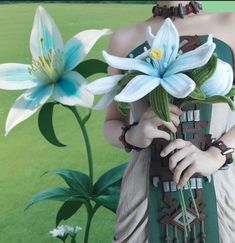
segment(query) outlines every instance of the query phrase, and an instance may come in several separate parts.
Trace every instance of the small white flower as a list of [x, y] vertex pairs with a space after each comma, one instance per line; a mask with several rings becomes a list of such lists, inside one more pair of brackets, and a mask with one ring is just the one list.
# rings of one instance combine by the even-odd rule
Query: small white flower
[[52, 237], [63, 237], [67, 235], [70, 235], [72, 237], [76, 236], [77, 232], [81, 230], [82, 228], [78, 226], [74, 227], [66, 225], [60, 225], [62, 226], [58, 226], [55, 230], [54, 228], [53, 230], [48, 233], [50, 233]]
[[48, 232], [50, 233], [52, 237], [63, 237], [65, 233], [65, 231], [63, 227], [64, 226], [61, 226], [57, 227], [58, 228], [51, 230], [53, 231]]

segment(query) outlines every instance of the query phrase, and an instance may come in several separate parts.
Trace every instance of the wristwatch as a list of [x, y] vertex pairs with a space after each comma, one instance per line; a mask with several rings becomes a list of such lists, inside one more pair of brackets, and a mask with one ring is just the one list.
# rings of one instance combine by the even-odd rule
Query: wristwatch
[[224, 170], [228, 168], [228, 165], [232, 163], [233, 161], [232, 153], [233, 153], [235, 149], [230, 147], [227, 147], [222, 140], [214, 140], [216, 139], [212, 140], [211, 146], [217, 147], [217, 148], [221, 150], [221, 154], [224, 156], [226, 156], [226, 160], [222, 167], [221, 166], [220, 170]]

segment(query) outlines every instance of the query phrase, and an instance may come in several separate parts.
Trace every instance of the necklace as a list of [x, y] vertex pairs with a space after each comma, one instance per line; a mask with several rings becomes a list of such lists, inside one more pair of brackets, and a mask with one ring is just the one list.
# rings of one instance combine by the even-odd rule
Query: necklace
[[180, 3], [175, 7], [168, 7], [165, 5], [162, 7], [160, 7], [157, 3], [157, 5], [153, 7], [152, 11], [153, 17], [160, 16], [162, 16], [165, 20], [165, 18], [169, 17], [174, 20], [175, 20], [175, 17], [185, 18], [183, 17], [191, 13], [197, 14], [201, 9], [202, 11], [202, 5], [199, 3], [195, 1], [190, 1], [189, 3], [184, 6]]

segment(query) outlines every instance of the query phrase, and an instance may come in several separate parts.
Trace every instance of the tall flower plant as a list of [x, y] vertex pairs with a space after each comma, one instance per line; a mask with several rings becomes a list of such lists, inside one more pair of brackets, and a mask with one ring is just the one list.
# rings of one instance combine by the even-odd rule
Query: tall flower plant
[[[53, 173], [63, 178], [68, 187], [56, 187], [39, 193], [32, 198], [28, 203], [26, 208], [38, 202], [45, 200], [55, 200], [64, 202], [56, 215], [56, 227], [61, 221], [72, 217], [84, 204], [87, 211], [87, 224], [85, 228], [85, 232], [84, 243], [88, 243], [91, 221], [96, 211], [102, 206], [114, 212], [116, 209], [119, 197], [120, 185], [123, 172], [125, 168], [125, 164], [112, 169], [103, 174], [94, 184], [93, 181], [93, 159], [89, 136], [87, 132], [86, 125], [91, 115], [91, 107], [95, 96], [87, 89], [87, 81], [83, 74], [76, 71], [83, 64], [83, 69], [90, 70], [89, 63], [82, 62], [95, 44], [100, 38], [111, 33], [110, 29], [104, 29], [100, 30], [94, 29], [83, 31], [73, 36], [65, 45], [58, 28], [53, 20], [43, 7], [38, 7], [35, 16], [30, 39], [30, 49], [32, 56], [32, 64], [24, 64], [12, 63], [0, 64], [0, 89], [13, 90], [26, 90], [14, 103], [8, 115], [6, 123], [6, 135], [17, 125], [33, 115], [36, 111], [40, 110], [38, 122], [39, 126], [41, 132], [48, 141], [57, 146], [63, 146], [57, 139], [53, 127], [53, 120], [52, 118], [54, 106], [60, 104], [71, 111], [74, 115], [79, 125], [82, 132], [86, 147], [89, 171], [89, 175], [77, 170], [62, 169], [49, 171], [44, 174]], [[88, 108], [88, 115], [81, 117], [77, 106]], [[93, 60], [93, 65], [99, 65], [99, 60]], [[75, 242], [75, 236], [73, 238], [71, 242]], [[48, 102], [51, 97], [52, 101]]]

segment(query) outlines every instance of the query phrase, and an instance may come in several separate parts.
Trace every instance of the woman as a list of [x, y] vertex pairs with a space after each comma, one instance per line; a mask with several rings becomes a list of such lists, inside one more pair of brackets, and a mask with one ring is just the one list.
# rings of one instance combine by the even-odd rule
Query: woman
[[[151, 155], [150, 146], [155, 139], [170, 140], [169, 132], [175, 132], [180, 122], [179, 118], [183, 111], [175, 105], [170, 105], [171, 117], [171, 122], [165, 122], [155, 115], [152, 110], [147, 107], [145, 102], [139, 101], [132, 105], [131, 114], [128, 118], [120, 113], [115, 102], [110, 105], [107, 111], [104, 127], [104, 133], [107, 140], [116, 147], [124, 148], [119, 138], [122, 133], [122, 125], [130, 123], [129, 118], [139, 123], [127, 129], [124, 134], [126, 143], [144, 149], [140, 151], [134, 150], [132, 159], [129, 163], [123, 179], [120, 199], [117, 212], [116, 229], [113, 242], [141, 243], [146, 242], [171, 242], [171, 240], [186, 242], [191, 239], [198, 240], [196, 235], [198, 231], [194, 229], [194, 236], [186, 238], [178, 233], [179, 225], [163, 222], [165, 217], [161, 217], [161, 222], [153, 214], [158, 213], [159, 208], [154, 208], [157, 203], [156, 195], [161, 195], [151, 183], [149, 188], [149, 173], [154, 175], [150, 168]], [[168, 157], [168, 166], [173, 175], [173, 180], [179, 189], [183, 187], [193, 174], [197, 173], [204, 177], [213, 174], [217, 204], [217, 213], [202, 214], [210, 219], [206, 224], [214, 223], [213, 229], [203, 223], [203, 229], [200, 233], [202, 242], [218, 242], [229, 243], [234, 242], [235, 234], [234, 218], [235, 214], [233, 203], [235, 198], [232, 187], [235, 181], [235, 168], [231, 165], [229, 170], [217, 171], [224, 165], [226, 158], [218, 147], [211, 146], [205, 152], [186, 139], [178, 139], [168, 143], [159, 153], [162, 158]], [[235, 13], [210, 14], [200, 10], [198, 14], [190, 13], [181, 18], [175, 17], [174, 23], [181, 36], [207, 35], [210, 33], [230, 46], [232, 52], [235, 53], [235, 31], [232, 24], [235, 20]], [[108, 51], [111, 55], [125, 57], [146, 41], [146, 32], [149, 25], [155, 34], [164, 22], [163, 16], [154, 16], [142, 23], [122, 29], [113, 34]], [[223, 142], [228, 147], [235, 148], [235, 126], [226, 132], [229, 118], [229, 109], [227, 105], [217, 104], [212, 106], [210, 133], [215, 138]], [[189, 5], [189, 1], [158, 1], [158, 8], [164, 7], [168, 8], [173, 7]], [[110, 75], [122, 73], [122, 71], [109, 67], [108, 71]], [[209, 192], [213, 199], [213, 183]], [[160, 200], [164, 201], [167, 197], [163, 196]], [[217, 223], [219, 227], [219, 236], [217, 232]], [[170, 202], [168, 200], [168, 206], [173, 207]], [[214, 222], [218, 217], [218, 223]], [[206, 205], [210, 210], [211, 206]]]

